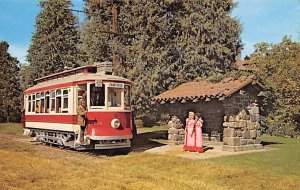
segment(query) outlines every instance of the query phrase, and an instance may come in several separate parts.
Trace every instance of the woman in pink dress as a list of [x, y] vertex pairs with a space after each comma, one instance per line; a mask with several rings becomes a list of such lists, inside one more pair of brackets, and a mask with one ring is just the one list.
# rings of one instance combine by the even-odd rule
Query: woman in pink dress
[[203, 121], [200, 114], [198, 113], [196, 113], [195, 118], [196, 123], [195, 126], [195, 148], [194, 150], [201, 153], [204, 152], [203, 148], [202, 135], [202, 131]]
[[194, 151], [195, 147], [195, 142], [196, 144], [195, 137], [195, 126], [196, 122], [194, 118], [195, 118], [195, 116], [194, 112], [189, 112], [189, 116], [186, 120], [186, 132], [185, 137], [184, 150], [190, 151]]

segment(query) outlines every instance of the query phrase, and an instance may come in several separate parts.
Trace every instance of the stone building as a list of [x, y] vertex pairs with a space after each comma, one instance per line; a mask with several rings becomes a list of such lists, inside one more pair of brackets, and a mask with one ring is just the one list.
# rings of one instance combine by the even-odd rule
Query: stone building
[[260, 96], [262, 93], [262, 86], [256, 81], [256, 77], [253, 75], [251, 76], [242, 76], [238, 79], [230, 78], [225, 79], [221, 82], [215, 83], [205, 81], [184, 83], [176, 88], [165, 92], [153, 98], [158, 106], [159, 111], [177, 116], [183, 123], [189, 111], [200, 112], [203, 116], [204, 120], [203, 135], [203, 140], [223, 141], [224, 146], [224, 150], [232, 151], [247, 150], [241, 146], [252, 145], [247, 147], [247, 149], [258, 148], [258, 146], [254, 147], [254, 144], [260, 144], [259, 117], [259, 113], [258, 102], [260, 102]]

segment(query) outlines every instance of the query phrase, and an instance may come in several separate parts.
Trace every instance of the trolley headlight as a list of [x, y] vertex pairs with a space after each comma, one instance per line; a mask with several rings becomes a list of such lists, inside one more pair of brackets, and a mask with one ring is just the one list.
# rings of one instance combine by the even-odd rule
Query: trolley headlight
[[120, 125], [120, 121], [117, 119], [113, 119], [111, 122], [111, 124], [112, 128], [113, 128], [117, 129]]

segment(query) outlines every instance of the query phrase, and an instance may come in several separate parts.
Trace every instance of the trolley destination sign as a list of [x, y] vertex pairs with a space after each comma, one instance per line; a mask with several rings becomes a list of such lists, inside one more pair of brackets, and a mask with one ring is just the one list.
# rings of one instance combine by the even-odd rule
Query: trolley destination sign
[[108, 86], [114, 88], [124, 88], [124, 83], [109, 83]]

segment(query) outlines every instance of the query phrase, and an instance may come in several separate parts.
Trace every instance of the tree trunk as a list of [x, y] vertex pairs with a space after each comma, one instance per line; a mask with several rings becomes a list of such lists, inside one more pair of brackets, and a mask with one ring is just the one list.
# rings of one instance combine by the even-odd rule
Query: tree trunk
[[10, 114], [8, 113], [10, 113], [8, 109], [6, 112], [6, 119], [8, 124], [10, 121]]

